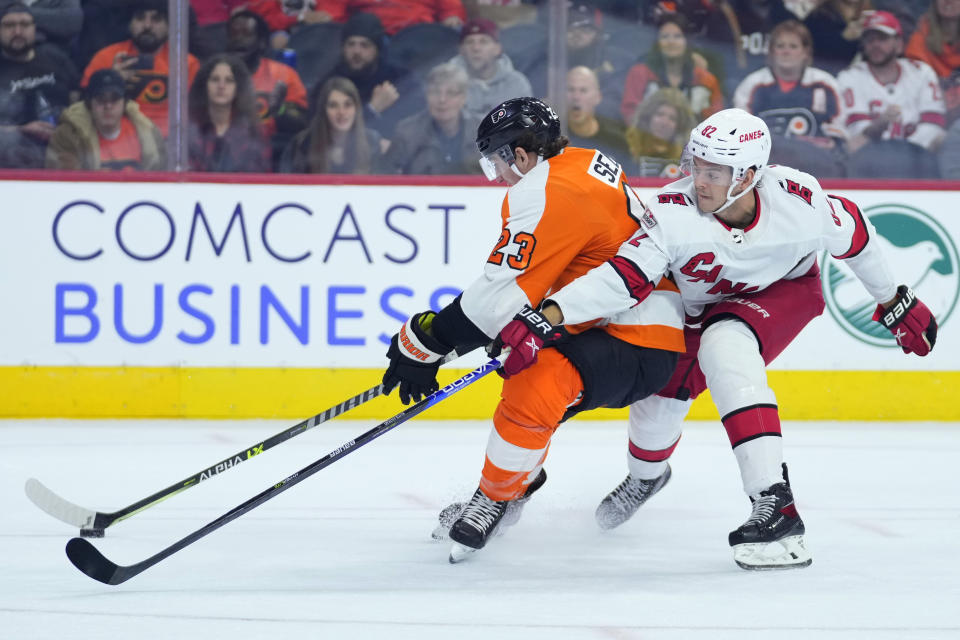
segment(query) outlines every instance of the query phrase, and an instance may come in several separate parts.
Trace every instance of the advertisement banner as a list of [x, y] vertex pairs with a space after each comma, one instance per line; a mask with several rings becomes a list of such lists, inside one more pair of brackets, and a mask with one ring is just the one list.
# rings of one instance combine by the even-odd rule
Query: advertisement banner
[[449, 303], [479, 272], [499, 234], [502, 188], [88, 183], [78, 184], [22, 182], [6, 184], [0, 259], [0, 291], [10, 311], [3, 316], [0, 364], [71, 365], [348, 367], [380, 366], [391, 335], [411, 313]]
[[[91, 182], [23, 181], [5, 181], [0, 240], [0, 381], [7, 396], [0, 405], [3, 415], [172, 415], [211, 416], [308, 415], [316, 408], [318, 387], [336, 401], [352, 395], [380, 379], [389, 338], [410, 314], [429, 308], [440, 309], [477, 277], [498, 237], [504, 187]], [[906, 385], [924, 395], [922, 419], [956, 419], [941, 398], [958, 374], [960, 347], [954, 329], [960, 285], [958, 252], [960, 193], [949, 191], [880, 191], [833, 190], [856, 201], [876, 228], [896, 281], [910, 285], [937, 316], [941, 327], [935, 351], [925, 359], [902, 354], [890, 335], [871, 319], [875, 305], [849, 269], [822, 254], [826, 309], [771, 366], [779, 397], [797, 409], [796, 417], [913, 417], [913, 410], [893, 398]], [[483, 400], [439, 409], [461, 417], [490, 415], [499, 387], [492, 382], [482, 386]], [[455, 366], [469, 368], [484, 358], [478, 352]], [[691, 416], [713, 415], [711, 405], [704, 414], [699, 400]], [[649, 197], [655, 189], [639, 188], [640, 197]]]

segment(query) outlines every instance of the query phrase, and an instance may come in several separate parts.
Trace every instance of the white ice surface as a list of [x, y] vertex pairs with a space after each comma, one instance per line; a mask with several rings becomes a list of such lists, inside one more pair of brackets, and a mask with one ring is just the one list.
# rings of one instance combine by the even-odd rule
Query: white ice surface
[[[478, 480], [488, 428], [484, 422], [411, 423], [403, 425], [120, 586], [104, 586], [77, 572], [64, 555], [64, 543], [77, 532], [35, 508], [22, 493], [25, 479], [35, 476], [68, 500], [103, 512], [122, 508], [276, 432], [292, 422], [50, 421], [0, 421], [0, 497], [4, 506], [0, 561], [0, 638], [7, 640], [348, 638], [431, 639], [715, 639], [764, 637], [785, 640], [960, 638], [960, 424], [786, 423], [784, 446], [814, 562], [809, 569], [780, 572], [744, 572], [735, 566], [725, 538], [750, 512], [726, 437], [718, 423], [690, 424], [674, 457], [673, 481], [623, 528], [603, 534], [592, 521], [595, 504], [625, 476], [625, 428], [617, 422], [572, 422], [560, 427], [547, 462], [549, 481], [527, 508], [520, 523], [464, 564], [448, 565], [447, 546], [428, 539], [439, 509], [450, 499], [469, 495]], [[129, 565], [151, 555], [371, 427], [373, 422], [338, 421], [319, 427], [107, 530], [107, 537], [93, 543], [113, 561]]]

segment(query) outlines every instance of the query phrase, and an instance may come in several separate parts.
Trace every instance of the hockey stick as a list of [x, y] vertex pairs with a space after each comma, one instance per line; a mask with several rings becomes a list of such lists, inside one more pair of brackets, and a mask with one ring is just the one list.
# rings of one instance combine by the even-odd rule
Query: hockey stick
[[[226, 458], [185, 479], [121, 509], [111, 512], [99, 512], [79, 506], [59, 496], [35, 478], [28, 478], [24, 488], [27, 497], [39, 508], [55, 518], [80, 528], [80, 535], [87, 537], [104, 537], [105, 529], [219, 474], [284, 442], [316, 426], [339, 416], [381, 395], [383, 385], [377, 385], [256, 444]], [[454, 351], [444, 359], [445, 363], [462, 356]]]
[[265, 440], [233, 455], [185, 479], [119, 510], [112, 512], [100, 512], [81, 507], [59, 496], [35, 478], [27, 479], [25, 486], [25, 494], [37, 507], [59, 520], [79, 527], [81, 536], [103, 537], [105, 529], [191, 487], [195, 486], [308, 430], [367, 402], [382, 394], [382, 385], [377, 385], [355, 396]]
[[498, 368], [501, 364], [497, 359], [491, 360], [408, 408], [341, 446], [297, 472], [284, 479], [156, 554], [136, 564], [125, 566], [119, 566], [105, 557], [94, 545], [84, 538], [73, 538], [66, 544], [66, 553], [70, 561], [87, 576], [105, 584], [116, 585], [124, 582], [271, 499], [326, 467], [460, 390]]

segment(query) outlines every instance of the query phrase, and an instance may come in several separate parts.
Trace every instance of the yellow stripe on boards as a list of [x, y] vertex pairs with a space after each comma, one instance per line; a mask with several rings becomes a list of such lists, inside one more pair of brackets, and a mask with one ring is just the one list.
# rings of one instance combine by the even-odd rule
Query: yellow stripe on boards
[[[165, 367], [0, 367], [0, 416], [17, 418], [54, 417], [98, 418], [306, 418], [378, 384], [383, 372], [379, 369], [186, 368]], [[959, 371], [773, 371], [767, 372], [784, 420], [917, 420], [960, 421], [960, 404], [955, 401], [960, 382]], [[501, 379], [492, 374], [422, 414], [422, 419], [490, 419], [499, 397]], [[394, 392], [389, 398], [378, 398], [347, 413], [350, 418], [385, 419], [403, 409]], [[706, 421], [719, 417], [706, 393], [694, 403], [689, 418]], [[591, 419], [626, 419], [626, 409], [600, 409], [583, 417]], [[440, 377], [442, 385], [466, 373], [467, 369], [444, 369]]]

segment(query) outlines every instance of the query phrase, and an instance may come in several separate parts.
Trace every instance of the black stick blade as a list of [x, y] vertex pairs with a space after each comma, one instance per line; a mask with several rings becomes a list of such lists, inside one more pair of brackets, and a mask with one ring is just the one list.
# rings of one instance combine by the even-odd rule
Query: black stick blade
[[66, 548], [67, 557], [76, 568], [91, 578], [105, 584], [116, 585], [122, 583], [131, 576], [122, 576], [121, 567], [106, 558], [93, 544], [82, 538], [75, 537], [68, 541]]

